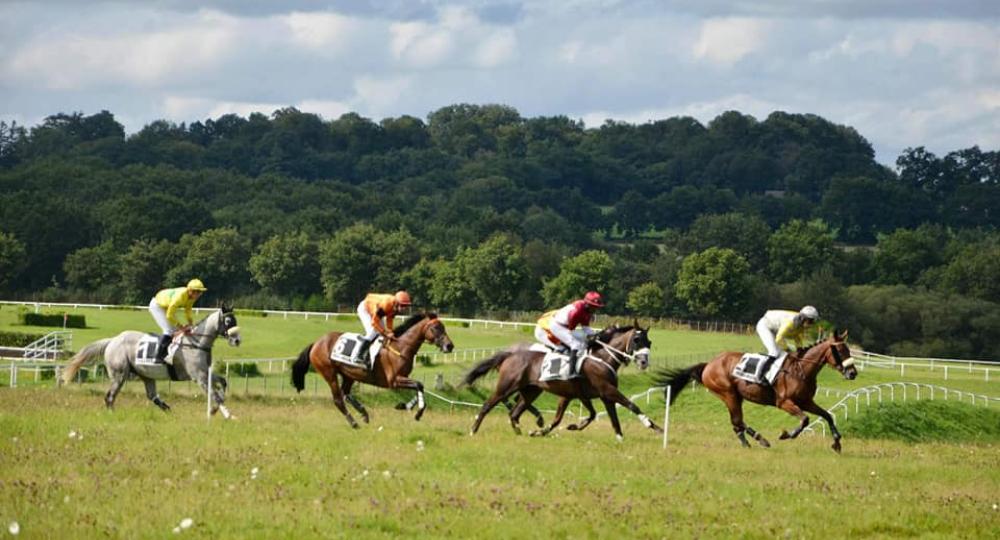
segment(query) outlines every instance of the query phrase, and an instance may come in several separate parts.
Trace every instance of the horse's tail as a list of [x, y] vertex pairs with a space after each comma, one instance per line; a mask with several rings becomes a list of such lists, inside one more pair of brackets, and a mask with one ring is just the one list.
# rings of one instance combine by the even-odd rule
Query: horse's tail
[[83, 365], [99, 357], [104, 355], [106, 348], [113, 338], [106, 338], [92, 343], [86, 346], [77, 353], [70, 361], [63, 371], [61, 380], [63, 384], [70, 384]]
[[302, 351], [292, 366], [291, 381], [299, 393], [305, 389], [305, 377], [310, 367], [310, 354], [313, 345], [311, 343]]
[[671, 403], [675, 400], [691, 379], [701, 382], [703, 369], [707, 366], [707, 363], [700, 363], [686, 368], [662, 369], [652, 377], [656, 385], [670, 388], [670, 399]]
[[474, 366], [464, 377], [462, 384], [467, 385], [471, 385], [477, 380], [493, 369], [498, 368], [502, 362], [515, 352], [510, 350], [506, 350], [498, 353]]

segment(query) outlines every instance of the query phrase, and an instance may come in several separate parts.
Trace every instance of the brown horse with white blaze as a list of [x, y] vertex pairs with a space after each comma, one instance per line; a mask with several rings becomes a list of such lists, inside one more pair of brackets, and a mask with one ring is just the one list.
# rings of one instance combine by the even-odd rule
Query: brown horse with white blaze
[[820, 416], [829, 424], [834, 441], [832, 447], [837, 453], [841, 451], [840, 434], [831, 415], [814, 401], [817, 385], [816, 379], [821, 368], [827, 364], [836, 369], [848, 380], [856, 379], [857, 371], [850, 350], [846, 343], [847, 331], [842, 334], [838, 332], [811, 347], [801, 356], [789, 354], [783, 366], [776, 376], [773, 386], [767, 386], [738, 379], [732, 375], [733, 369], [741, 359], [743, 352], [723, 352], [711, 361], [681, 369], [663, 370], [654, 379], [658, 385], [669, 386], [671, 390], [671, 403], [691, 379], [695, 379], [720, 398], [728, 408], [733, 429], [744, 447], [749, 447], [745, 434], [749, 434], [765, 448], [771, 444], [760, 434], [743, 422], [742, 402], [746, 400], [763, 405], [775, 406], [800, 419], [798, 427], [791, 433], [783, 430], [780, 439], [792, 439], [798, 436], [810, 422], [805, 412], [811, 412]]
[[517, 404], [509, 416], [512, 427], [516, 433], [520, 433], [518, 422], [521, 415], [544, 390], [561, 397], [551, 425], [531, 435], [546, 435], [559, 425], [569, 402], [579, 398], [588, 410], [589, 416], [580, 423], [569, 426], [569, 430], [582, 430], [594, 420], [596, 413], [590, 400], [599, 397], [605, 406], [614, 431], [619, 440], [623, 437], [615, 405], [621, 405], [637, 415], [645, 426], [657, 432], [663, 431], [618, 389], [618, 368], [634, 359], [641, 369], [647, 368], [650, 345], [647, 329], [636, 325], [624, 327], [613, 326], [600, 331], [589, 344], [587, 357], [581, 368], [581, 377], [568, 380], [539, 381], [544, 353], [534, 351], [523, 345], [513, 347], [479, 363], [464, 377], [464, 384], [470, 385], [493, 369], [498, 370], [498, 380], [493, 394], [482, 406], [471, 429], [471, 434], [475, 434], [484, 418], [494, 406], [516, 393], [520, 394]]
[[292, 368], [292, 383], [300, 393], [305, 387], [305, 376], [311, 366], [324, 378], [330, 387], [334, 403], [353, 428], [359, 428], [358, 424], [346, 408], [345, 399], [361, 414], [364, 422], [369, 423], [369, 414], [361, 403], [349, 393], [354, 383], [359, 382], [390, 389], [411, 389], [417, 392], [415, 399], [417, 405], [416, 420], [420, 420], [426, 406], [424, 398], [422, 383], [410, 378], [416, 353], [425, 341], [433, 343], [444, 353], [452, 352], [454, 346], [442, 322], [434, 313], [423, 313], [412, 316], [394, 330], [394, 338], [384, 343], [371, 370], [330, 360], [331, 352], [342, 332], [329, 332], [302, 351]]

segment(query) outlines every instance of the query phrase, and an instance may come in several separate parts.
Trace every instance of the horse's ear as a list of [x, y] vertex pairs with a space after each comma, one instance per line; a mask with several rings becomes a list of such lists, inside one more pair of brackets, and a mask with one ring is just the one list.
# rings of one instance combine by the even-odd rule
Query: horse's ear
[[639, 325], [638, 319], [636, 318], [634, 318], [633, 327], [636, 328], [641, 328]]

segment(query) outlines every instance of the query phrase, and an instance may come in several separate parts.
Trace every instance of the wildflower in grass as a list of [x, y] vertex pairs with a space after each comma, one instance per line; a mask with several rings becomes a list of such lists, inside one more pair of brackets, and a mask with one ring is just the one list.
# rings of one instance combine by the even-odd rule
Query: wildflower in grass
[[8, 527], [8, 530], [10, 534], [15, 536], [19, 534], [20, 530], [20, 526], [18, 522], [14, 521], [11, 521]]

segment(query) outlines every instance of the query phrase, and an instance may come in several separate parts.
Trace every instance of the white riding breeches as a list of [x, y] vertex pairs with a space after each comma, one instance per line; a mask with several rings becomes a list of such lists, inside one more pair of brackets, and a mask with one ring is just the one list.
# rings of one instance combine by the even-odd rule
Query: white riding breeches
[[573, 350], [579, 352], [586, 352], [586, 332], [582, 329], [571, 330], [557, 323], [553, 322], [550, 327], [550, 332], [563, 344]]
[[756, 328], [758, 335], [763, 343], [768, 355], [776, 357], [780, 356], [781, 352], [778, 347], [775, 338], [775, 336], [769, 328], [765, 319], [762, 319], [757, 322]]
[[160, 327], [163, 334], [168, 334], [172, 335], [175, 329], [168, 321], [165, 310], [159, 305], [154, 297], [150, 302], [149, 306], [149, 310], [156, 323]]
[[363, 326], [365, 333], [364, 338], [368, 341], [372, 341], [379, 335], [378, 331], [374, 328], [372, 317], [365, 308], [364, 301], [357, 307], [357, 313]]

